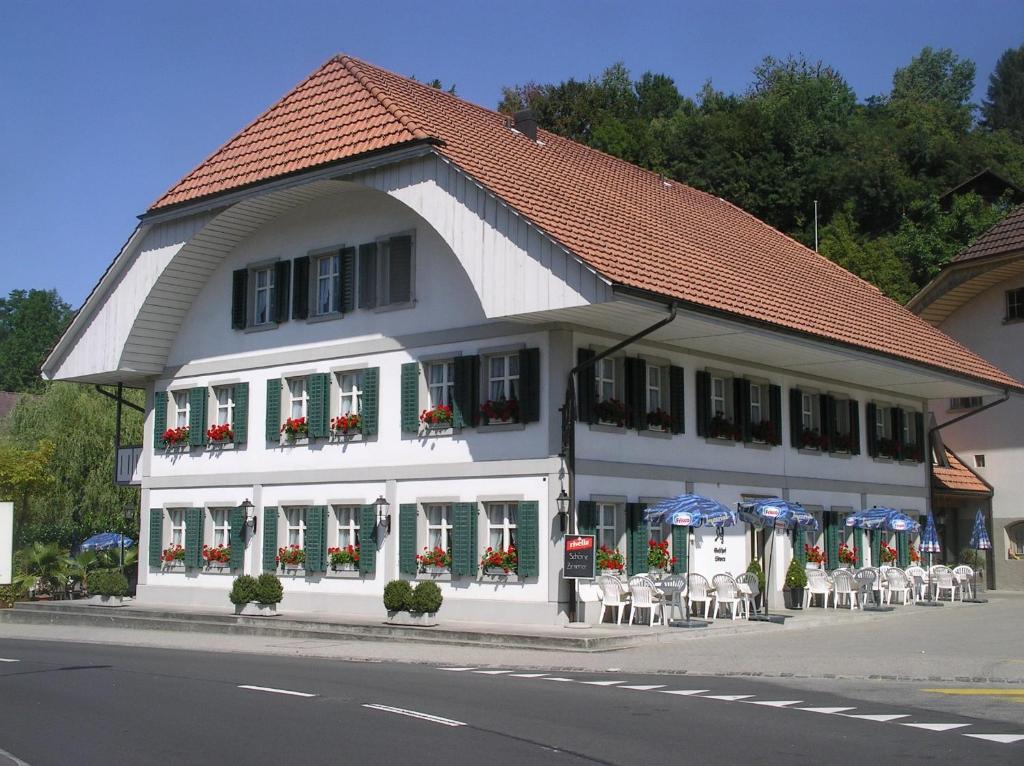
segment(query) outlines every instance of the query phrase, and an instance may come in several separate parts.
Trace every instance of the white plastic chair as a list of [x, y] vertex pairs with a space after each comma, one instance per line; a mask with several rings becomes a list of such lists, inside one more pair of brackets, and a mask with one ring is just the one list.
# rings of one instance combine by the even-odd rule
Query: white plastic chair
[[804, 607], [809, 608], [813, 602], [815, 594], [822, 596], [822, 606], [827, 609], [829, 599], [832, 595], [832, 587], [824, 571], [816, 569], [806, 571], [807, 579], [807, 586], [804, 591]]
[[730, 574], [717, 574], [712, 579], [715, 591], [715, 602], [714, 617], [718, 618], [719, 608], [723, 605], [728, 605], [730, 609], [731, 619], [735, 620], [746, 604], [745, 597], [740, 594], [736, 581]]
[[945, 566], [935, 566], [932, 571], [932, 575], [935, 579], [935, 599], [940, 601], [943, 590], [948, 590], [950, 594], [950, 601], [955, 601], [959, 586], [952, 570]]
[[859, 607], [859, 591], [853, 576], [848, 570], [842, 569], [833, 572], [833, 608], [836, 609], [841, 598], [846, 602], [851, 610], [855, 609]]
[[629, 591], [632, 610], [630, 618], [631, 625], [641, 610], [647, 610], [649, 615], [648, 625], [652, 627], [655, 623], [655, 613], [659, 613], [660, 619], [658, 624], [665, 625], [664, 608], [664, 601], [657, 592], [654, 582], [650, 577], [639, 575], [629, 579]]
[[925, 571], [921, 566], [915, 565], [911, 565], [904, 570], [908, 578], [916, 600], [924, 600], [926, 593], [926, 575]]
[[680, 574], [666, 576], [660, 581], [659, 586], [663, 593], [663, 597], [669, 606], [669, 622], [678, 615], [679, 619], [686, 620], [684, 597], [687, 591], [685, 575]]
[[691, 614], [693, 610], [693, 603], [698, 602], [703, 603], [704, 607], [704, 618], [708, 620], [714, 596], [710, 585], [704, 576], [696, 573], [690, 573], [688, 576], [688, 587], [690, 610]]
[[602, 575], [597, 578], [597, 583], [600, 590], [602, 605], [601, 616], [599, 622], [604, 622], [605, 610], [614, 608], [617, 613], [615, 623], [621, 625], [624, 609], [629, 606], [629, 595], [623, 593], [621, 581], [616, 576]]
[[758, 612], [757, 604], [757, 600], [760, 594], [758, 578], [756, 574], [752, 572], [743, 572], [735, 578], [737, 584], [745, 584], [750, 593], [743, 592], [746, 602], [746, 611], [749, 618], [752, 609], [755, 614]]
[[857, 571], [854, 576], [860, 595], [860, 602], [862, 609], [866, 604], [869, 599], [876, 605], [881, 605], [881, 586], [878, 570], [872, 567], [865, 567]]
[[913, 589], [909, 579], [903, 571], [894, 567], [888, 567], [885, 572], [885, 578], [888, 586], [883, 595], [885, 604], [891, 603], [892, 597], [897, 594], [901, 596], [901, 603], [906, 604], [912, 601], [917, 601], [913, 594]]
[[968, 598], [976, 598], [973, 588], [973, 584], [975, 575], [973, 568], [967, 565], [962, 564], [953, 568], [953, 574], [957, 577], [961, 592], [961, 600], [963, 600], [965, 593]]

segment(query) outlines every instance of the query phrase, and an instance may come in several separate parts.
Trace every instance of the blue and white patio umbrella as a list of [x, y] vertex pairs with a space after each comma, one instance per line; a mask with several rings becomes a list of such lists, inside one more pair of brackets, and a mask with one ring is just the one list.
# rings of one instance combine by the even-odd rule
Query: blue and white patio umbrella
[[136, 544], [134, 540], [130, 538], [114, 532], [104, 532], [93, 535], [82, 543], [78, 548], [83, 551], [98, 551], [116, 549], [120, 548], [123, 540], [124, 547], [129, 548]]
[[738, 514], [717, 501], [700, 495], [692, 494], [684, 494], [662, 501], [644, 511], [644, 518], [648, 523], [695, 527], [702, 526], [731, 526], [739, 522]]
[[871, 530], [881, 530], [899, 532], [917, 531], [921, 526], [917, 521], [900, 511], [894, 509], [882, 507], [875, 507], [854, 513], [847, 517], [845, 525], [849, 527]]
[[978, 509], [972, 532], [969, 547], [976, 550], [988, 550], [992, 548], [992, 544], [986, 529], [982, 511]]
[[773, 527], [789, 529], [795, 527], [816, 531], [819, 527], [819, 523], [814, 515], [807, 511], [798, 503], [788, 501], [778, 498], [771, 498], [738, 504], [738, 512], [740, 519], [749, 524], [760, 527]]
[[920, 551], [932, 554], [941, 552], [941, 546], [938, 537], [933, 517], [929, 510], [927, 517], [925, 528], [921, 536], [920, 547]]

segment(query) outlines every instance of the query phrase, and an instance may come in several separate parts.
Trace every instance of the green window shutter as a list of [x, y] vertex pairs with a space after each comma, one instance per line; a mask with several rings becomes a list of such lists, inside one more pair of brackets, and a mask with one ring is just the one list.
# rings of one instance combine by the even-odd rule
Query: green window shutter
[[626, 508], [627, 514], [627, 553], [626, 558], [627, 572], [630, 576], [643, 573], [648, 571], [647, 558], [648, 542], [646, 525], [643, 519], [643, 512], [646, 506], [640, 503], [629, 503]]
[[399, 505], [399, 571], [404, 574], [414, 575], [418, 572], [416, 558], [417, 552], [417, 505], [413, 503]]
[[858, 568], [864, 566], [864, 544], [865, 546], [864, 530], [859, 528], [855, 528], [854, 533], [854, 545], [856, 553], [855, 560], [855, 564]]
[[304, 567], [307, 572], [324, 572], [326, 568], [326, 524], [327, 510], [325, 506], [312, 506], [305, 509], [305, 525], [304, 542], [305, 558]]
[[375, 308], [377, 304], [377, 243], [368, 243], [359, 246], [358, 256], [359, 260], [358, 269], [359, 277], [358, 304], [359, 308], [370, 309]]
[[272, 321], [279, 323], [289, 320], [290, 284], [291, 262], [286, 260], [274, 263], [275, 279], [271, 304], [273, 313]]
[[379, 419], [379, 367], [364, 369], [362, 376], [362, 391], [360, 409], [361, 430], [364, 437], [377, 435]]
[[873, 530], [869, 532], [871, 549], [871, 566], [878, 567], [881, 562], [880, 557], [880, 552], [883, 533], [881, 530]]
[[455, 427], [476, 426], [479, 419], [479, 357], [475, 355], [465, 355], [454, 358], [453, 403], [453, 418]]
[[294, 259], [293, 266], [292, 319], [304, 319], [308, 318], [309, 292], [309, 276], [310, 260], [309, 256], [303, 256]]
[[910, 565], [909, 548], [909, 541], [907, 532], [896, 532], [896, 544], [898, 559], [898, 566], [902, 568], [906, 567]]
[[164, 513], [163, 508], [155, 508], [150, 510], [149, 543], [149, 566], [158, 569], [161, 565], [163, 521]]
[[750, 381], [743, 378], [733, 378], [734, 404], [734, 418], [737, 428], [737, 432], [741, 441], [748, 442], [752, 439], [750, 416]]
[[281, 415], [281, 398], [282, 382], [280, 378], [267, 379], [266, 414], [266, 441], [276, 443], [280, 441]]
[[412, 237], [408, 235], [401, 235], [390, 238], [388, 245], [388, 256], [387, 260], [388, 272], [387, 284], [388, 290], [387, 303], [392, 304], [406, 303], [412, 300], [413, 266]]
[[687, 526], [672, 525], [672, 542], [671, 540], [672, 554], [676, 560], [672, 568], [673, 574], [680, 574], [688, 572], [688, 540], [690, 528]]
[[517, 523], [518, 527], [515, 541], [518, 559], [517, 575], [522, 578], [539, 576], [539, 507], [536, 501], [518, 502], [517, 515]]
[[473, 576], [476, 571], [476, 543], [474, 533], [475, 528], [474, 517], [477, 513], [477, 503], [454, 503], [453, 508], [452, 537], [452, 574], [456, 576]]
[[189, 407], [190, 411], [189, 426], [189, 446], [203, 446], [206, 442], [208, 390], [204, 387], [189, 389]]
[[836, 432], [835, 413], [835, 403], [833, 397], [826, 394], [820, 394], [818, 398], [819, 399], [820, 421], [820, 433], [825, 440], [822, 451], [834, 452], [834, 444]]
[[163, 440], [163, 435], [167, 428], [167, 399], [168, 395], [166, 391], [154, 391], [154, 405], [153, 409], [154, 413], [153, 423], [154, 447], [154, 451], [163, 451], [165, 447]]
[[877, 405], [869, 401], [866, 405], [866, 416], [865, 427], [867, 454], [872, 457], [877, 457], [878, 451], [878, 445], [876, 421], [877, 415]]
[[795, 449], [799, 449], [801, 444], [802, 422], [802, 393], [800, 389], [795, 388], [791, 388], [789, 394], [790, 436], [791, 447]]
[[359, 547], [359, 563], [358, 567], [361, 574], [366, 575], [373, 575], [375, 571], [375, 565], [377, 549], [377, 542], [374, 535], [376, 524], [376, 510], [374, 505], [365, 505], [360, 508], [360, 524], [358, 533]]
[[806, 565], [806, 552], [804, 548], [805, 542], [805, 533], [802, 528], [796, 527], [793, 532], [793, 548], [794, 558], [799, 561], [801, 566]]
[[647, 426], [646, 419], [646, 361], [639, 358], [627, 357], [624, 361], [624, 397], [627, 410], [627, 427], [639, 430], [645, 430]]
[[840, 540], [840, 533], [838, 521], [838, 514], [834, 512], [826, 512], [823, 514], [824, 520], [824, 530], [826, 561], [826, 565], [828, 569], [836, 569], [839, 565], [838, 551]]
[[187, 508], [186, 512], [185, 525], [185, 563], [187, 568], [201, 568], [203, 559], [201, 554], [203, 535], [203, 518], [204, 512], [202, 508]]
[[919, 451], [917, 457], [919, 462], [924, 462], [928, 458], [929, 449], [925, 442], [924, 417], [922, 412], [913, 412], [916, 441]]
[[244, 330], [247, 325], [247, 299], [249, 275], [248, 269], [238, 269], [233, 272], [232, 287], [231, 322], [231, 327], [236, 330]]
[[848, 401], [849, 412], [850, 434], [850, 454], [855, 455], [860, 454], [860, 429], [859, 402], [853, 398]]
[[264, 510], [262, 524], [262, 571], [272, 573], [277, 569], [278, 544], [277, 539], [279, 509], [275, 506], [266, 506]]
[[596, 535], [597, 507], [596, 502], [592, 501], [579, 501], [577, 504], [577, 533], [583, 535]]
[[308, 430], [310, 438], [325, 438], [329, 436], [329, 416], [330, 376], [326, 373], [317, 373], [306, 376], [308, 398]]
[[710, 410], [710, 372], [699, 370], [696, 374], [697, 435], [701, 437], [707, 437], [710, 433], [710, 425], [712, 417]]
[[540, 420], [540, 348], [529, 348], [519, 351], [519, 421], [523, 423], [536, 422]]
[[354, 248], [348, 247], [340, 250], [340, 277], [341, 287], [340, 291], [341, 303], [340, 309], [342, 313], [352, 312], [356, 307], [356, 257]]
[[774, 439], [771, 443], [779, 446], [782, 442], [782, 400], [781, 387], [777, 385], [769, 385], [769, 419], [773, 427]]
[[234, 444], [245, 444], [247, 440], [248, 420], [248, 403], [249, 383], [239, 383], [234, 385], [232, 394], [233, 408], [233, 420], [232, 427]]
[[245, 525], [245, 510], [239, 506], [230, 510], [229, 517], [230, 531], [229, 535], [230, 545], [230, 569], [235, 570], [242, 570], [244, 561], [245, 547], [244, 529]]
[[[577, 392], [578, 420], [581, 422], [596, 423], [595, 405], [596, 401], [596, 371], [594, 363], [579, 370], [577, 374]], [[577, 360], [578, 366], [595, 358], [596, 352], [585, 348], [579, 348], [577, 352]]]
[[669, 366], [669, 397], [670, 413], [672, 425], [670, 430], [675, 434], [685, 433], [685, 373], [683, 368], [676, 366]]
[[401, 370], [401, 379], [400, 383], [401, 391], [400, 411], [401, 415], [401, 429], [403, 433], [417, 434], [419, 430], [419, 375], [420, 365], [416, 362], [402, 363]]

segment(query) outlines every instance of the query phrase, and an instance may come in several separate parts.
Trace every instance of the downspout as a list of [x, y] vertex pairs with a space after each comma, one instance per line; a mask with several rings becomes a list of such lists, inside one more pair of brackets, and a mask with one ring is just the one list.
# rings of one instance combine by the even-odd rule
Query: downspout
[[[577, 508], [575, 488], [576, 436], [575, 425], [577, 421], [576, 382], [575, 376], [579, 373], [674, 321], [677, 314], [677, 304], [671, 303], [668, 316], [572, 368], [568, 373], [564, 404], [562, 408], [562, 450], [559, 456], [564, 460], [568, 486], [567, 492], [570, 500], [570, 511], [567, 533], [576, 533], [578, 527]], [[570, 621], [575, 622], [577, 615], [576, 580], [570, 580]]]

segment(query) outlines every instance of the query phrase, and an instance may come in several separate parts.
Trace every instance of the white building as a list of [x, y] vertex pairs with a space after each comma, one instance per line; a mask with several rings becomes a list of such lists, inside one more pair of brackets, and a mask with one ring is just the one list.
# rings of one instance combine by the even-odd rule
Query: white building
[[[569, 523], [624, 553], [630, 571], [647, 571], [647, 539], [667, 535], [683, 569], [686, 547], [682, 530], [647, 530], [640, 512], [652, 500], [694, 490], [731, 505], [745, 497], [785, 495], [822, 514], [830, 556], [836, 556], [844, 513], [878, 504], [922, 514], [929, 500], [923, 415], [928, 399], [1019, 393], [1022, 385], [884, 297], [879, 291], [726, 202], [540, 130], [525, 114], [514, 120], [348, 57], [333, 58], [152, 205], [44, 365], [48, 378], [144, 387], [148, 391], [147, 435], [138, 469], [144, 511], [138, 596], [145, 602], [226, 606], [231, 573], [283, 572], [286, 609], [379, 616], [384, 583], [398, 577], [441, 581], [448, 619], [560, 622], [566, 618], [568, 588], [560, 576], [562, 528], [555, 501], [564, 486], [578, 501]], [[706, 574], [742, 570], [764, 542], [740, 526], [715, 542], [713, 531], [695, 530], [691, 568]], [[581, 423], [575, 424], [575, 471], [566, 476], [561, 410], [571, 369], [582, 363], [576, 379]], [[510, 575], [481, 572], [482, 554], [515, 543], [519, 561]], [[453, 560], [443, 574], [423, 573], [414, 556], [435, 545]], [[360, 544], [358, 570], [332, 571], [327, 549]], [[441, 403], [454, 406], [454, 427], [427, 429], [420, 414]], [[303, 570], [278, 570], [278, 550], [292, 543], [304, 551]], [[205, 565], [202, 545], [230, 545], [229, 567]], [[290, 441], [280, 430], [290, 417], [304, 418], [307, 432]], [[245, 500], [255, 505], [256, 534], [242, 533]], [[659, 323], [659, 327], [604, 359], [603, 351]], [[781, 536], [775, 567], [779, 579], [792, 549]], [[164, 446], [165, 432], [188, 427], [185, 444]], [[231, 438], [212, 444], [206, 431], [230, 423]], [[167, 566], [160, 556], [180, 543], [184, 561]], [[379, 496], [390, 504], [384, 520], [373, 505]]]
[[[958, 341], [1019, 379], [1024, 372], [1024, 205], [1016, 209], [957, 256], [908, 304], [911, 310]], [[945, 533], [945, 547], [954, 555], [968, 544], [977, 508], [985, 510], [994, 547], [990, 557], [991, 584], [1001, 589], [1024, 590], [1024, 401], [1012, 396], [1009, 400], [941, 430], [943, 442], [961, 456], [968, 469], [984, 481], [973, 492], [941, 493], [935, 497], [936, 518]], [[980, 395], [972, 397], [951, 397], [934, 400], [930, 408], [940, 424], [1000, 398], [995, 396]], [[990, 501], [984, 492], [985, 484], [989, 486]]]

